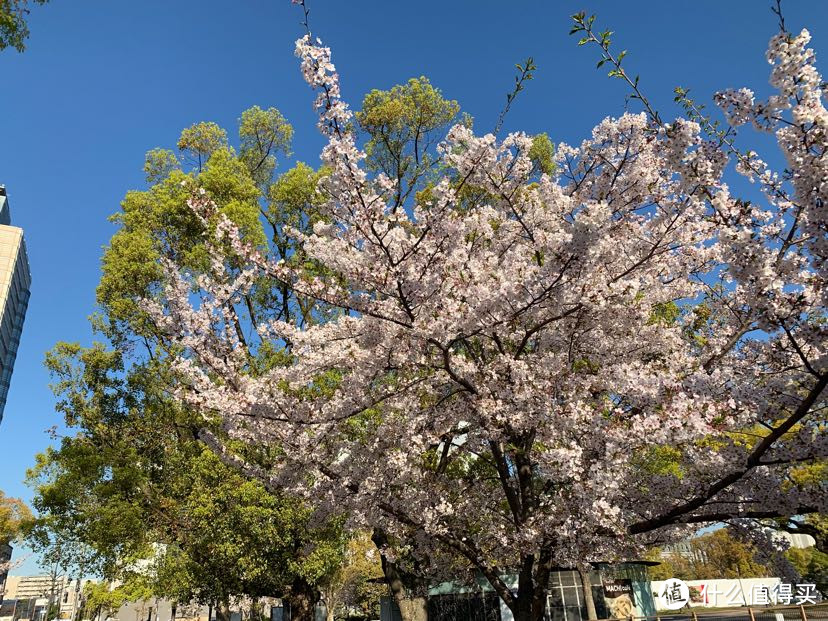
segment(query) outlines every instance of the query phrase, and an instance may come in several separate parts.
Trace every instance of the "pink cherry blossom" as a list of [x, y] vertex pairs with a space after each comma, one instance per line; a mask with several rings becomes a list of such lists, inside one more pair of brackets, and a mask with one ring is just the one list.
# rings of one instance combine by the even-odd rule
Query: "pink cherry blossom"
[[[648, 544], [680, 537], [703, 523], [740, 518], [792, 515], [828, 509], [827, 491], [790, 483], [790, 468], [828, 456], [823, 413], [828, 369], [825, 314], [828, 241], [826, 234], [828, 114], [823, 103], [824, 88], [805, 32], [773, 37], [768, 54], [776, 94], [760, 104], [746, 88], [716, 96], [731, 123], [773, 132], [790, 172], [774, 174], [754, 153], [734, 158], [723, 144], [705, 140], [698, 124], [682, 118], [660, 126], [642, 113], [604, 119], [580, 145], [558, 145], [556, 174], [533, 177], [528, 134], [478, 136], [462, 124], [451, 128], [439, 150], [445, 172], [424, 202], [393, 210], [394, 180], [366, 172], [329, 50], [307, 35], [295, 44], [304, 78], [315, 91], [320, 128], [328, 141], [321, 158], [332, 173], [321, 180], [325, 220], [297, 241], [326, 270], [313, 278], [248, 246], [230, 222], [222, 220], [209, 244], [211, 272], [194, 278], [180, 266], [167, 262], [168, 287], [145, 308], [180, 353], [175, 366], [182, 380], [176, 397], [224, 430], [202, 435], [216, 451], [254, 476], [307, 498], [321, 516], [346, 511], [353, 526], [377, 526], [407, 542], [422, 558], [461, 558], [488, 578], [509, 607], [518, 608], [518, 598], [500, 579], [505, 568], [522, 568], [538, 590], [551, 566], [632, 558]], [[289, 347], [292, 363], [251, 374], [255, 343], [242, 344], [233, 328], [242, 294], [264, 276], [340, 311], [332, 320], [306, 325], [264, 320], [250, 328], [257, 341]], [[279, 461], [267, 470], [243, 461], [226, 447], [224, 438], [281, 449]], [[766, 200], [760, 205], [736, 198], [724, 178], [739, 173], [760, 183]], [[190, 206], [205, 218], [214, 208], [205, 196], [195, 195]], [[479, 201], [463, 203], [463, 186], [478, 188]], [[233, 270], [222, 248], [229, 248], [246, 266]], [[678, 316], [664, 318], [658, 310], [674, 308]]]

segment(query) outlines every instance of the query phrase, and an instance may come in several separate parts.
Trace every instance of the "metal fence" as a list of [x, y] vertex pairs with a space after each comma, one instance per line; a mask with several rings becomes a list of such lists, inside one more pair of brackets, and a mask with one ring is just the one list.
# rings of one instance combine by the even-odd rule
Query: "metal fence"
[[695, 610], [667, 612], [654, 616], [638, 616], [621, 619], [604, 619], [600, 621], [828, 621], [828, 602], [818, 603], [819, 604], [806, 605], [747, 607], [735, 608], [723, 610], [712, 610], [699, 612]]

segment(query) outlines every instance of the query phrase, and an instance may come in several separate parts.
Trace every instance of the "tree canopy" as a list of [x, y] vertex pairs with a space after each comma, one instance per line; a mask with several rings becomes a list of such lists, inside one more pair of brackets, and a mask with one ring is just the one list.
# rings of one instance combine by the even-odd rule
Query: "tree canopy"
[[[318, 93], [319, 126], [326, 138], [319, 218], [312, 228], [288, 233], [308, 260], [299, 265], [276, 260], [245, 237], [206, 192], [192, 191], [189, 204], [197, 219], [219, 222], [203, 244], [210, 269], [195, 277], [183, 257], [161, 265], [165, 286], [138, 303], [152, 327], [173, 345], [182, 383], [177, 398], [228, 434], [202, 433], [215, 452], [226, 456], [235, 444], [276, 453], [265, 466], [235, 454], [234, 464], [267, 482], [291, 482], [323, 516], [347, 507], [350, 524], [379, 528], [407, 544], [420, 559], [460, 558], [483, 574], [519, 621], [543, 617], [551, 567], [632, 558], [653, 542], [678, 538], [707, 522], [796, 516], [825, 511], [825, 483], [795, 476], [796, 468], [825, 460], [825, 356], [826, 210], [825, 109], [808, 33], [779, 32], [768, 45], [776, 96], [759, 103], [747, 89], [719, 93], [717, 101], [732, 128], [748, 123], [773, 132], [790, 170], [775, 174], [756, 154], [737, 151], [729, 134], [691, 116], [664, 123], [610, 49], [610, 33], [593, 31], [593, 18], [578, 14], [572, 31], [600, 47], [603, 62], [628, 83], [646, 111], [603, 120], [579, 146], [559, 145], [552, 166], [536, 138], [524, 133], [476, 135], [463, 121], [449, 127], [423, 190], [408, 195], [405, 180], [419, 160], [395, 141], [410, 136], [383, 120], [388, 95], [376, 95], [377, 115], [353, 114], [342, 98], [329, 51], [308, 34], [296, 43], [303, 76]], [[265, 281], [335, 311], [309, 322], [249, 317], [245, 298]], [[733, 194], [728, 163], [765, 191], [762, 205]], [[278, 347], [287, 354], [266, 369], [250, 364], [251, 354]], [[353, 123], [381, 130], [382, 141], [361, 143]], [[432, 91], [417, 81], [408, 85], [412, 98]], [[508, 570], [519, 573], [517, 593], [502, 578]]]
[[[224, 220], [232, 221], [247, 242], [297, 270], [297, 279], [313, 279], [321, 270], [293, 237], [295, 230], [308, 232], [324, 218], [317, 208], [326, 200], [318, 185], [329, 172], [300, 163], [277, 176], [277, 154], [288, 155], [293, 129], [277, 109], [255, 107], [241, 113], [237, 149], [230, 145], [228, 132], [214, 123], [197, 123], [183, 130], [174, 151], [158, 147], [147, 153], [144, 167], [148, 188], [128, 192], [112, 221], [118, 227], [104, 253], [97, 298], [100, 309], [92, 325], [112, 346], [60, 343], [46, 356], [60, 413], [75, 434], [63, 438], [59, 447], [40, 456], [29, 477], [41, 516], [31, 540], [40, 551], [54, 552], [57, 540], [64, 542], [61, 563], [122, 582], [115, 591], [91, 593], [93, 608], [110, 609], [130, 598], [152, 595], [217, 604], [226, 611], [226, 603], [236, 596], [284, 595], [292, 604], [299, 619], [325, 588], [334, 608], [359, 606], [376, 595], [376, 588], [364, 582], [378, 570], [379, 555], [372, 566], [364, 556], [373, 543], [349, 543], [339, 515], [312, 522], [311, 507], [273, 484], [266, 487], [226, 462], [241, 456], [261, 467], [271, 461], [274, 454], [233, 442], [226, 454], [210, 453], [203, 442], [204, 434], [221, 434], [220, 427], [173, 399], [180, 382], [173, 364], [177, 347], [153, 326], [140, 303], [146, 296], [163, 295], [166, 279], [162, 265], [171, 261], [183, 265], [194, 275], [213, 271], [208, 243]], [[338, 311], [283, 284], [260, 278], [245, 295], [245, 314], [232, 320], [239, 338], [246, 342], [251, 321], [281, 320], [310, 325], [328, 320]], [[245, 350], [252, 373], [260, 373], [287, 360], [283, 344], [265, 344]], [[187, 204], [197, 187], [219, 210], [205, 219], [194, 213]], [[424, 159], [433, 144], [424, 139], [414, 148], [415, 133], [399, 144]], [[431, 106], [451, 107], [432, 90]], [[395, 114], [413, 115], [412, 103]], [[412, 186], [423, 188], [426, 182], [412, 178]], [[374, 129], [366, 130], [365, 141], [374, 139]], [[366, 98], [366, 114], [373, 113], [370, 98]], [[68, 555], [69, 542], [78, 543]]]
[[[241, 115], [238, 152], [228, 144], [226, 131], [213, 123], [198, 123], [184, 130], [178, 142], [179, 155], [164, 149], [152, 149], [145, 160], [148, 189], [129, 191], [113, 221], [119, 226], [102, 258], [102, 276], [97, 292], [100, 313], [93, 319], [94, 327], [115, 346], [60, 343], [46, 356], [60, 413], [74, 433], [39, 457], [29, 476], [40, 516], [30, 538], [37, 550], [52, 551], [62, 565], [123, 583], [117, 591], [98, 597], [96, 607], [114, 607], [124, 599], [147, 595], [215, 604], [222, 615], [235, 597], [283, 596], [300, 609], [318, 598], [318, 583], [339, 567], [345, 552], [346, 536], [337, 517], [315, 525], [304, 502], [276, 488], [268, 489], [224, 463], [200, 441], [203, 417], [173, 401], [177, 373], [170, 365], [169, 344], [149, 323], [136, 302], [163, 286], [162, 261], [185, 261], [194, 274], [210, 269], [202, 239], [217, 222], [196, 218], [186, 204], [193, 187], [203, 188], [253, 244], [262, 248], [284, 241], [280, 226], [302, 227], [312, 205], [317, 174], [303, 163], [274, 180], [275, 154], [289, 151], [292, 128], [277, 110], [254, 107]], [[251, 316], [265, 316], [282, 308], [278, 290], [263, 287], [250, 294], [247, 307]], [[262, 349], [253, 358], [265, 368], [278, 352]], [[69, 542], [78, 542], [77, 554], [67, 554]], [[245, 453], [245, 457], [268, 460], [267, 454]], [[280, 245], [287, 258], [291, 253], [286, 242]], [[273, 223], [270, 240], [263, 225]]]
[[688, 580], [767, 577], [773, 575], [773, 571], [758, 561], [755, 544], [748, 543], [733, 535], [728, 528], [722, 528], [709, 533], [690, 539], [686, 550], [682, 552], [674, 551], [664, 553], [661, 549], [648, 556], [652, 560], [658, 561], [662, 564], [651, 569], [652, 579], [659, 580], [674, 578]]

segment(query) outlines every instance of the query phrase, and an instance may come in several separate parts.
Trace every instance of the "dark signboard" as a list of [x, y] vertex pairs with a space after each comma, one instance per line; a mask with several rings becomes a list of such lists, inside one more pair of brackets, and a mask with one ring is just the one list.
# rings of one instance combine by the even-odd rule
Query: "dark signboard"
[[631, 579], [605, 579], [603, 582], [603, 588], [606, 605], [611, 619], [626, 619], [636, 614], [635, 609], [635, 600]]

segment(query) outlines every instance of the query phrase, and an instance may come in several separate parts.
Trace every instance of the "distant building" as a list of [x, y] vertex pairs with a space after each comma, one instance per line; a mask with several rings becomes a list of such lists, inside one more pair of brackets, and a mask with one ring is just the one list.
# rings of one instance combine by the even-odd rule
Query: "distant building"
[[[707, 553], [695, 544], [695, 538], [693, 538], [666, 545], [662, 547], [660, 556], [662, 561], [667, 561], [673, 556], [679, 556], [688, 561], [703, 564], [708, 563]], [[808, 534], [791, 533], [780, 530], [768, 528], [763, 528], [764, 532], [777, 542], [783, 541], [787, 543], [787, 547], [794, 548], [808, 548], [815, 545], [815, 539]]]
[[50, 601], [59, 606], [58, 619], [69, 620], [74, 618], [76, 612], [82, 604], [82, 596], [83, 586], [88, 580], [84, 579], [79, 584], [77, 580], [71, 580], [63, 576], [37, 575], [35, 576], [8, 576], [7, 581], [3, 607], [7, 609], [5, 615], [0, 615], [0, 621], [13, 621], [19, 619], [30, 619], [38, 621], [37, 613], [48, 610]]
[[11, 225], [10, 208], [5, 186], [0, 185], [0, 422], [2, 420], [10, 383], [30, 294], [31, 279], [25, 242], [22, 229]]
[[59, 576], [54, 579], [49, 575], [38, 575], [34, 576], [9, 576], [6, 585], [6, 597], [10, 599], [24, 599], [48, 597], [53, 593], [61, 593], [64, 587], [64, 578]]
[[665, 545], [661, 551], [661, 555], [662, 560], [668, 560], [671, 556], [676, 555], [681, 557], [688, 561], [705, 564], [708, 559], [705, 551], [694, 545], [692, 540], [684, 540], [671, 544]]
[[815, 540], [811, 535], [799, 533], [790, 533], [786, 531], [777, 530], [769, 531], [774, 539], [781, 539], [787, 542], [790, 548], [808, 548], [815, 545]]

